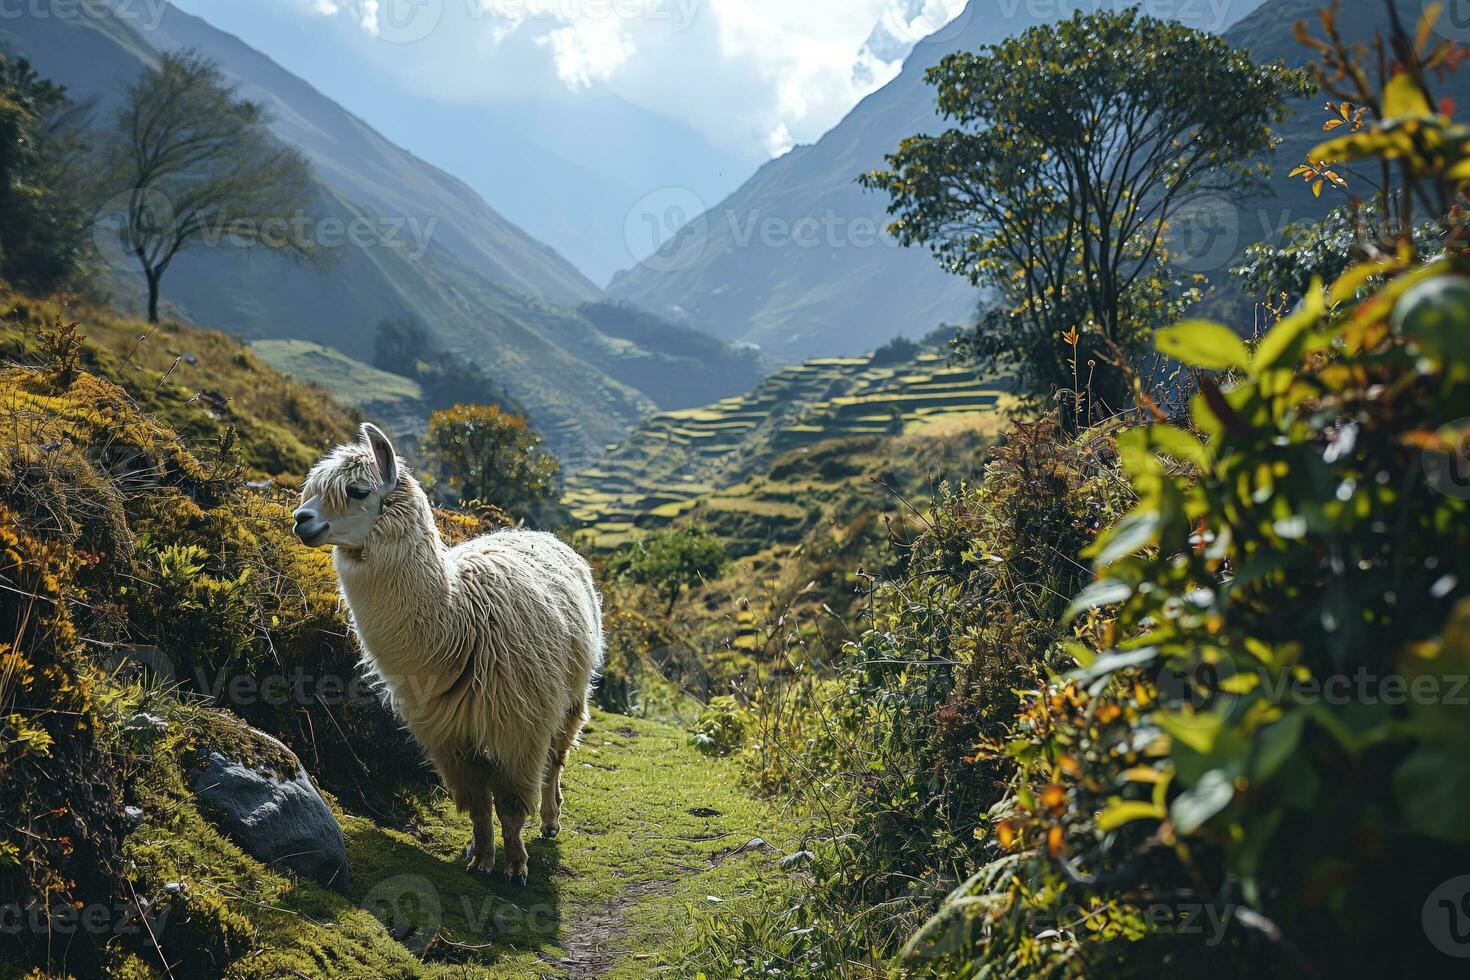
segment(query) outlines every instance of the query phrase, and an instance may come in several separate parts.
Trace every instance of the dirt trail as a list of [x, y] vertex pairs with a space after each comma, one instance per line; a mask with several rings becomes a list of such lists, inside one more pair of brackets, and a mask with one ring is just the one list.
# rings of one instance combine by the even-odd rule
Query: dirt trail
[[645, 898], [673, 894], [675, 882], [635, 882], [616, 898], [605, 902], [601, 908], [580, 911], [566, 923], [565, 956], [556, 962], [572, 980], [590, 980], [605, 975], [629, 950], [625, 941], [625, 921], [629, 910]]

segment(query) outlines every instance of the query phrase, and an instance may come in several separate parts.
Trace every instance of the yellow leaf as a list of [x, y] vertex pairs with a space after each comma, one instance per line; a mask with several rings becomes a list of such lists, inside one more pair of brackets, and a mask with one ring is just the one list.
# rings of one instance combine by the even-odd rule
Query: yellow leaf
[[1148, 802], [1116, 800], [1108, 805], [1098, 816], [1096, 823], [1099, 830], [1108, 831], [1131, 821], [1141, 819], [1149, 819], [1162, 820], [1167, 813], [1162, 808]]
[[1438, 20], [1442, 7], [1440, 3], [1434, 3], [1425, 6], [1417, 31], [1415, 45], [1415, 50], [1421, 52], [1425, 49], [1435, 22]]
[[1151, 783], [1156, 783], [1165, 777], [1165, 773], [1155, 768], [1146, 766], [1134, 766], [1121, 773], [1122, 777], [1130, 781]]
[[1431, 118], [1433, 114], [1427, 95], [1413, 78], [1404, 72], [1392, 77], [1385, 87], [1383, 99], [1383, 111], [1385, 119], [1418, 118]]
[[1339, 118], [1333, 118], [1325, 121], [1322, 127], [1324, 131], [1330, 131], [1344, 124], [1346, 120]]
[[1320, 197], [1325, 181], [1319, 178], [1312, 186], [1312, 190], [1315, 197]]

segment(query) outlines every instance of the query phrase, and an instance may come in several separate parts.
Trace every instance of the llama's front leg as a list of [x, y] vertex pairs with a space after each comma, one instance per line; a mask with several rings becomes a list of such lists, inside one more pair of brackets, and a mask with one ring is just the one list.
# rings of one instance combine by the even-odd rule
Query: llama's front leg
[[496, 850], [493, 821], [491, 814], [491, 805], [487, 799], [481, 811], [472, 813], [473, 830], [471, 839], [467, 843], [465, 853], [467, 870], [471, 872], [491, 872], [495, 866]]
[[540, 809], [540, 822], [542, 835], [553, 839], [560, 831], [559, 818], [563, 796], [561, 788], [562, 761], [553, 750], [549, 757], [547, 770], [543, 782]]
[[516, 790], [496, 791], [495, 806], [504, 837], [505, 850], [504, 865], [505, 876], [513, 883], [522, 887], [526, 886], [528, 879], [528, 854], [522, 838], [523, 828], [529, 814], [529, 805], [534, 795], [526, 788]]
[[470, 751], [446, 749], [442, 751], [431, 753], [431, 757], [452, 796], [457, 809], [470, 815], [473, 828], [472, 836], [465, 849], [466, 870], [473, 872], [494, 870], [496, 855], [493, 818], [493, 770]]

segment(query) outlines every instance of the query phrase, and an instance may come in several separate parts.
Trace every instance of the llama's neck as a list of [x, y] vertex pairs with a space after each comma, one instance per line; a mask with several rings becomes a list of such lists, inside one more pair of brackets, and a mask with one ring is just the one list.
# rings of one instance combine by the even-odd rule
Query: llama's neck
[[344, 596], [351, 611], [354, 627], [371, 663], [399, 701], [416, 702], [436, 695], [446, 659], [456, 652], [436, 648], [437, 639], [443, 635], [438, 626], [449, 606], [451, 582], [446, 550], [435, 524], [429, 504], [417, 484], [406, 484], [394, 495], [362, 549], [336, 549], [334, 560]]

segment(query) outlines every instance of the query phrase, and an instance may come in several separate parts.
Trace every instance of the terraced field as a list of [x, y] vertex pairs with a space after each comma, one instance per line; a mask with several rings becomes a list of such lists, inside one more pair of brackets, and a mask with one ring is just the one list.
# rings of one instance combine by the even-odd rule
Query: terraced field
[[992, 411], [1008, 388], [1007, 382], [966, 367], [949, 366], [944, 353], [926, 352], [905, 363], [875, 367], [867, 357], [815, 359], [774, 373], [749, 393], [693, 409], [663, 413], [646, 420], [626, 441], [609, 448], [608, 456], [569, 479], [563, 501], [596, 545], [615, 546], [636, 530], [661, 527], [702, 505], [729, 507], [778, 523], [785, 519], [800, 521], [803, 514], [753, 513], [762, 506], [779, 509], [777, 503], [738, 495], [727, 500], [718, 494], [758, 474], [779, 454], [831, 439], [897, 434], [944, 418]]

